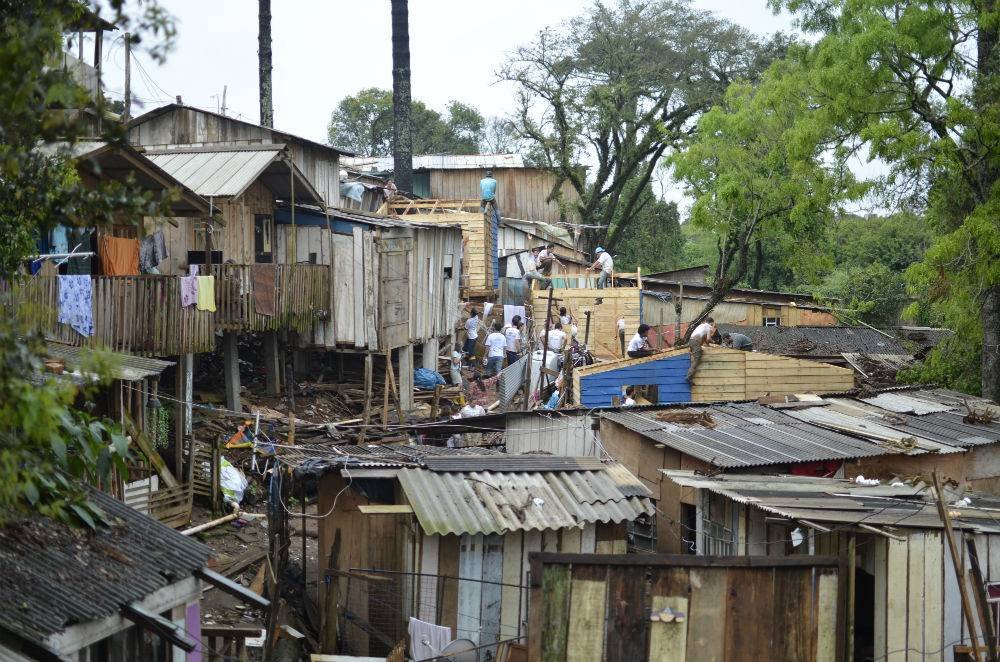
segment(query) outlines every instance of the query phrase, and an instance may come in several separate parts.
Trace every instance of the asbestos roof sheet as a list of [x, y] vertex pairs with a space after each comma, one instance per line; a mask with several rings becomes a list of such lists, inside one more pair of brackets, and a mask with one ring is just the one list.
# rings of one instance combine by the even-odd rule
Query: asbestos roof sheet
[[[868, 486], [846, 480], [826, 478], [724, 474], [708, 477], [681, 470], [663, 470], [663, 474], [682, 487], [702, 489], [789, 519], [839, 525], [859, 525], [942, 529], [932, 490], [922, 483]], [[981, 532], [1000, 533], [1000, 521], [993, 512], [1000, 504], [999, 497], [979, 493], [964, 493], [972, 502], [971, 506], [957, 506], [954, 502], [962, 495], [944, 489], [955, 527]]]
[[648, 496], [628, 496], [619, 485], [621, 479], [606, 471], [518, 473], [500, 472], [441, 473], [425, 470], [406, 468], [399, 471], [399, 481], [425, 534], [504, 533], [509, 531], [550, 530], [581, 527], [589, 523], [606, 522], [620, 523], [634, 520], [642, 514], [652, 515], [655, 511]]
[[[744, 467], [875, 456], [891, 452], [875, 444], [833, 431], [815, 427], [785, 414], [755, 403], [739, 403], [726, 405], [692, 406], [681, 408], [610, 411], [603, 414], [604, 419], [620, 424], [653, 440], [719, 467]], [[710, 428], [698, 423], [685, 424], [659, 420], [659, 414], [672, 412], [706, 413], [715, 426]]]
[[119, 613], [124, 606], [141, 599], [161, 588], [186, 578], [205, 566], [212, 549], [193, 539], [185, 536], [103, 493], [91, 491], [89, 498], [105, 513], [112, 525], [93, 532], [34, 515], [20, 519], [13, 517], [0, 528], [0, 563], [4, 569], [4, 581], [0, 583], [0, 617], [3, 627], [28, 640], [40, 644], [48, 637], [72, 625], [89, 622]]
[[912, 351], [900, 340], [894, 337], [887, 337], [878, 331], [865, 327], [838, 326], [794, 327], [785, 327], [741, 326], [729, 324], [719, 324], [720, 333], [738, 332], [751, 337], [756, 351], [784, 355], [807, 356], [838, 356], [843, 353], [864, 353], [910, 355]]
[[[474, 155], [413, 155], [413, 170], [428, 169], [520, 168], [525, 168], [523, 157], [519, 154], [478, 154]], [[394, 170], [394, 159], [390, 157], [349, 157], [341, 159], [343, 164], [361, 171], [370, 172], [388, 172]]]
[[111, 378], [126, 381], [136, 381], [160, 375], [168, 367], [175, 363], [151, 358], [136, 356], [119, 352], [99, 351], [83, 347], [78, 347], [51, 341], [47, 341], [47, 354], [49, 358], [62, 360], [68, 370], [76, 370], [94, 361], [103, 360]]
[[857, 436], [882, 445], [891, 452], [913, 455], [934, 451], [941, 453], [961, 452], [961, 448], [927, 439], [908, 429], [900, 429], [884, 417], [856, 415], [831, 407], [818, 406], [799, 409], [784, 410], [792, 417], [824, 428]]

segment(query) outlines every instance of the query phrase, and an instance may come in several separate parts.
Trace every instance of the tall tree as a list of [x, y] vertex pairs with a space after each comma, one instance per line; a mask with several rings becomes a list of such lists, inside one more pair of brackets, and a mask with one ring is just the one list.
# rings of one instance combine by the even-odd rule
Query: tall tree
[[271, 17], [271, 0], [258, 0], [258, 64], [259, 84], [260, 124], [265, 127], [273, 127], [272, 58]]
[[407, 193], [412, 192], [412, 159], [413, 151], [411, 131], [411, 88], [410, 55], [408, 25], [408, 0], [391, 0], [393, 80], [393, 137], [394, 180], [398, 189]]
[[[803, 27], [821, 34], [807, 59], [814, 72], [807, 88], [817, 109], [834, 117], [845, 140], [891, 166], [882, 190], [895, 197], [902, 190], [926, 205], [941, 227], [941, 235], [928, 251], [923, 268], [914, 268], [912, 284], [927, 296], [945, 320], [958, 329], [970, 329], [958, 316], [978, 315], [978, 330], [963, 337], [961, 345], [981, 347], [981, 390], [985, 396], [1000, 400], [1000, 223], [1000, 191], [997, 186], [1000, 169], [1000, 48], [1000, 17], [994, 0], [930, 0], [918, 3], [900, 0], [771, 0], [776, 7], [786, 7], [798, 17]], [[955, 308], [956, 301], [969, 301], [969, 307]]]
[[[392, 154], [393, 135], [392, 92], [376, 88], [367, 88], [341, 100], [332, 115], [328, 128], [329, 140], [331, 144], [349, 147], [360, 154], [375, 156], [388, 156]], [[413, 154], [477, 154], [484, 132], [485, 120], [477, 109], [457, 101], [450, 101], [444, 116], [419, 101], [412, 101], [410, 109], [411, 143]]]
[[801, 66], [777, 61], [759, 84], [733, 83], [721, 104], [703, 115], [690, 145], [671, 159], [676, 173], [695, 198], [689, 222], [710, 232], [717, 240], [718, 256], [709, 301], [694, 322], [700, 322], [736, 286], [747, 277], [756, 246], [793, 237], [801, 250], [821, 239], [834, 211], [834, 204], [843, 197], [860, 194], [844, 165], [845, 151], [825, 152], [830, 130], [823, 118], [812, 113], [806, 98], [799, 92], [806, 76]]
[[[745, 30], [693, 8], [688, 3], [668, 0], [618, 0], [612, 3], [597, 2], [585, 13], [557, 29], [542, 30], [535, 42], [517, 49], [502, 68], [500, 78], [514, 82], [519, 88], [518, 130], [559, 178], [553, 196], [567, 180], [580, 196], [577, 212], [583, 224], [601, 226], [596, 232], [583, 233], [588, 248], [599, 242], [612, 250], [634, 222], [644, 191], [663, 155], [680, 144], [691, 131], [698, 116], [721, 99], [728, 85], [736, 79], [755, 79], [775, 54], [782, 52], [782, 38], [763, 44]], [[590, 160], [597, 164], [589, 174], [578, 166]]]
[[[94, 98], [62, 68], [51, 66], [60, 59], [65, 35], [83, 16], [88, 5], [74, 0], [0, 0], [0, 100], [0, 214], [0, 279], [14, 279], [16, 268], [35, 250], [33, 237], [57, 224], [88, 226], [170, 214], [166, 205], [130, 185], [113, 181], [87, 189], [78, 177], [70, 154], [54, 157], [38, 146], [46, 142], [52, 148], [94, 133], [84, 118], [103, 111], [103, 98]], [[72, 407], [76, 398], [88, 396], [71, 381], [46, 378], [43, 366], [45, 348], [43, 336], [20, 324], [15, 315], [0, 318], [0, 522], [29, 509], [50, 516], [93, 525], [100, 515], [76, 480], [105, 481], [114, 465], [123, 471], [127, 440], [110, 422], [93, 419]], [[172, 22], [156, 1], [148, 1], [137, 16], [124, 16], [125, 2], [111, 2], [116, 11], [110, 18], [132, 34], [135, 45], [151, 34], [166, 35], [165, 41], [143, 47], [155, 57], [161, 58], [173, 34]], [[123, 140], [122, 127], [106, 122], [101, 138], [110, 142]], [[87, 366], [85, 373], [100, 374], [99, 366]], [[85, 109], [86, 113], [66, 113], [63, 109]]]

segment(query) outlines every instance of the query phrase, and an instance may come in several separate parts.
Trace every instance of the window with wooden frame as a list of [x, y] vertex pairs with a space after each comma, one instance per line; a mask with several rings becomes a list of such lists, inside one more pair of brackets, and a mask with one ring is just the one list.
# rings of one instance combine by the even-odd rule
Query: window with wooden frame
[[763, 326], [768, 327], [776, 327], [781, 326], [781, 309], [777, 306], [763, 306], [763, 311], [762, 315], [763, 319]]

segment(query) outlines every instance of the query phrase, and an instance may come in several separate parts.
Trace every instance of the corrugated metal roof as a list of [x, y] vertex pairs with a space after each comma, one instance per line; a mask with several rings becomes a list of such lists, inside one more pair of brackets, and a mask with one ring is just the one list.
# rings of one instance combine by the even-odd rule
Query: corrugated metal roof
[[657, 419], [657, 413], [672, 411], [667, 409], [637, 411], [624, 410], [604, 413], [603, 417], [626, 427], [664, 445], [720, 467], [744, 467], [875, 456], [891, 452], [872, 443], [803, 423], [781, 412], [753, 403], [688, 407], [672, 410], [694, 413], [707, 413], [714, 424], [714, 429], [698, 424], [678, 424]]
[[825, 428], [854, 435], [883, 445], [892, 452], [913, 455], [931, 451], [942, 453], [961, 452], [962, 449], [949, 444], [944, 444], [916, 435], [913, 431], [896, 429], [890, 422], [871, 416], [866, 417], [849, 414], [831, 407], [818, 406], [799, 409], [784, 410], [792, 417]]
[[483, 447], [451, 448], [440, 446], [401, 444], [383, 444], [361, 445], [324, 443], [320, 444], [302, 444], [291, 447], [281, 447], [276, 452], [282, 463], [292, 467], [298, 472], [313, 474], [320, 474], [346, 466], [351, 467], [383, 467], [390, 468], [422, 466], [425, 458], [440, 456], [503, 456], [499, 451]]
[[[519, 154], [478, 154], [474, 155], [413, 155], [413, 169], [461, 169], [492, 168], [525, 168], [523, 157]], [[341, 161], [343, 165], [365, 172], [388, 172], [394, 170], [394, 161], [391, 157], [342, 157]]]
[[126, 605], [143, 598], [161, 588], [185, 578], [204, 566], [212, 550], [194, 539], [184, 536], [107, 495], [92, 490], [89, 498], [104, 511], [113, 525], [94, 532], [77, 528], [35, 515], [19, 519], [15, 515], [0, 528], [0, 564], [4, 569], [4, 580], [0, 584], [0, 617], [5, 628], [37, 643], [71, 625], [84, 623], [116, 614]]
[[284, 149], [283, 145], [263, 145], [239, 149], [192, 151], [146, 151], [146, 156], [162, 169], [202, 196], [221, 197], [238, 196], [258, 178], [272, 162], [278, 159]]
[[[850, 526], [857, 524], [940, 529], [942, 525], [932, 491], [922, 484], [865, 486], [847, 480], [793, 476], [772, 476], [725, 474], [709, 477], [697, 475], [690, 471], [663, 470], [663, 474], [682, 487], [702, 489], [789, 519]], [[1000, 521], [992, 512], [1000, 506], [1000, 497], [978, 493], [964, 493], [972, 502], [972, 506], [950, 506], [955, 527], [983, 532], [1000, 533]], [[947, 500], [953, 503], [960, 495], [945, 488]]]
[[449, 456], [427, 457], [423, 459], [424, 466], [429, 470], [437, 472], [499, 471], [512, 472], [582, 471], [599, 471], [605, 469], [603, 464], [597, 457], [572, 457], [537, 454], [528, 454], [518, 455], [507, 454], [498, 456]]
[[581, 527], [587, 523], [632, 521], [642, 514], [652, 514], [656, 511], [647, 497], [625, 496], [615, 476], [604, 471], [531, 473], [506, 473], [484, 472], [460, 473], [437, 473], [421, 469], [402, 469], [399, 473], [399, 480], [425, 534], [501, 533], [522, 530], [549, 530]]
[[88, 348], [72, 346], [52, 341], [47, 341], [47, 355], [51, 358], [62, 360], [68, 370], [73, 370], [99, 359], [107, 359], [107, 368], [111, 378], [126, 381], [136, 381], [160, 375], [168, 367], [175, 363], [156, 359], [109, 351], [100, 351]]
[[872, 397], [860, 397], [862, 401], [896, 413], [912, 413], [918, 415], [952, 410], [954, 407], [919, 398], [917, 393], [881, 393]]
[[897, 354], [855, 353], [845, 352], [840, 355], [858, 372], [864, 377], [871, 377], [870, 373], [881, 370], [893, 373], [913, 365], [916, 359], [910, 355]]

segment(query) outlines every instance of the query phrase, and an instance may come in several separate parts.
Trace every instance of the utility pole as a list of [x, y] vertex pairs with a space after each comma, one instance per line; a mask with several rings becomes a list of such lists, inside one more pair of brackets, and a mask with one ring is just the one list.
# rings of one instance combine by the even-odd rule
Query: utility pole
[[222, 115], [226, 115], [227, 111], [226, 101], [227, 91], [227, 85], [224, 85], [223, 94], [222, 92], [221, 113]]
[[131, 43], [130, 32], [124, 34], [125, 71], [124, 90], [124, 108], [122, 116], [123, 123], [127, 123], [131, 115], [130, 111], [131, 105]]
[[393, 83], [393, 120], [394, 138], [393, 142], [394, 182], [401, 193], [412, 194], [412, 141], [410, 116], [411, 106], [410, 54], [408, 28], [408, 0], [391, 0], [392, 53], [393, 67], [392, 73]]
[[260, 123], [264, 127], [273, 128], [272, 66], [271, 12], [271, 0], [258, 0], [259, 20], [258, 42], [259, 82]]

